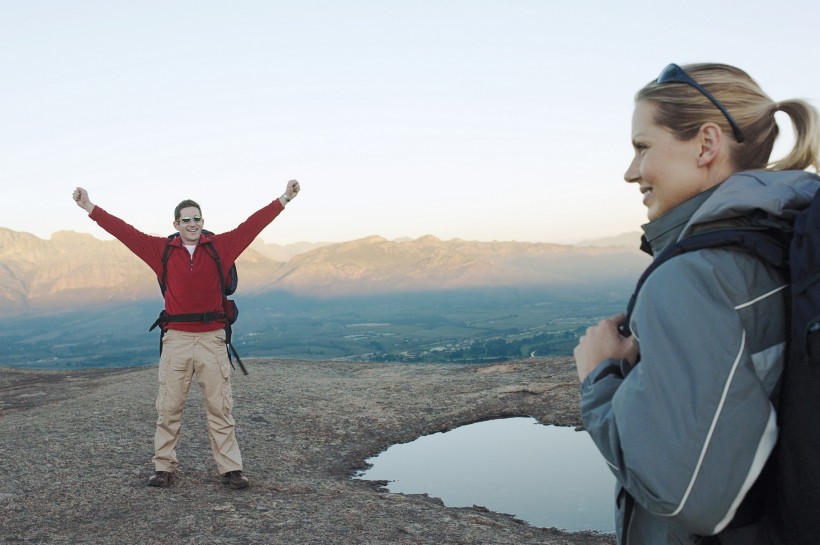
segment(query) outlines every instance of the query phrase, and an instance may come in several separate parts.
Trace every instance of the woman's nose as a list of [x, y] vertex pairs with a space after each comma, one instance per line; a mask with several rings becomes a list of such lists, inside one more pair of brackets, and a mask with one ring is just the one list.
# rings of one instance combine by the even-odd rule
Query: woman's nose
[[624, 180], [628, 183], [633, 183], [638, 181], [640, 177], [640, 170], [637, 165], [637, 159], [633, 159], [629, 166], [624, 174]]

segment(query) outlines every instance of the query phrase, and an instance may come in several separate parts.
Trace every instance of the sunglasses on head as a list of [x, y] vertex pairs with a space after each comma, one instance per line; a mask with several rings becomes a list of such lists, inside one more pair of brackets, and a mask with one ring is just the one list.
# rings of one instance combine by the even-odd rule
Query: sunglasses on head
[[740, 128], [728, 111], [712, 94], [690, 76], [679, 66], [675, 64], [669, 64], [661, 73], [656, 81], [657, 84], [672, 83], [684, 83], [690, 85], [696, 89], [707, 98], [723, 113], [730, 125], [737, 142], [741, 143], [745, 140]]
[[194, 223], [198, 223], [202, 221], [202, 216], [196, 215], [192, 217], [179, 217], [178, 222], [186, 224], [190, 223], [192, 220]]

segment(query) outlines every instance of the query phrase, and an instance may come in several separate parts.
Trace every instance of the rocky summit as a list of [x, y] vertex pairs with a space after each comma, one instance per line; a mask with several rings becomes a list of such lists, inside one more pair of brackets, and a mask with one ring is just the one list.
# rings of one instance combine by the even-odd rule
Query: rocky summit
[[246, 362], [251, 375], [234, 377], [235, 414], [250, 488], [236, 492], [221, 484], [211, 457], [198, 387], [191, 388], [178, 451], [181, 465], [176, 484], [167, 490], [145, 486], [154, 469], [150, 463], [155, 416], [156, 368], [46, 372], [0, 369], [0, 472], [0, 540], [4, 543], [186, 545], [221, 544], [343, 545], [347, 544], [574, 545], [615, 543], [614, 535], [591, 532], [573, 533], [534, 527], [510, 516], [479, 507], [449, 508], [433, 497], [387, 493], [383, 483], [351, 479], [366, 461], [391, 445], [482, 420], [529, 415], [543, 423], [578, 427], [578, 384], [571, 358], [517, 360], [491, 366], [322, 362], [259, 360]]

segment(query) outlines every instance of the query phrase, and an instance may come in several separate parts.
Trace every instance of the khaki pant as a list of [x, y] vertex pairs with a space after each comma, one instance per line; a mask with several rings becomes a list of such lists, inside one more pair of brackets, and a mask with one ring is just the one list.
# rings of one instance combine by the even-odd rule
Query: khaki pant
[[175, 472], [178, 465], [176, 449], [180, 434], [181, 420], [187, 394], [195, 374], [202, 392], [207, 414], [208, 431], [213, 455], [220, 473], [242, 469], [242, 458], [235, 434], [235, 423], [232, 415], [233, 401], [231, 383], [231, 369], [227, 354], [224, 330], [197, 333], [167, 330], [162, 339], [163, 348], [159, 366], [159, 390], [156, 402], [158, 417], [155, 436], [155, 454], [152, 460], [157, 471]]

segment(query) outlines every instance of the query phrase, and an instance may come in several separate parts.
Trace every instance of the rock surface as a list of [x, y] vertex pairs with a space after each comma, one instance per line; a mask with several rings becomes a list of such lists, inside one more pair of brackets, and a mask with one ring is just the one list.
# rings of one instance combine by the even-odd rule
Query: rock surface
[[235, 417], [250, 488], [236, 492], [220, 484], [208, 442], [199, 387], [191, 387], [178, 452], [181, 465], [176, 485], [166, 490], [145, 486], [154, 469], [150, 463], [155, 416], [156, 368], [54, 372], [21, 371], [0, 368], [0, 504], [0, 542], [58, 544], [430, 544], [612, 544], [615, 536], [596, 533], [571, 533], [536, 527], [482, 508], [450, 508], [434, 497], [387, 493], [380, 483], [350, 479], [368, 458], [397, 443], [471, 423], [500, 417], [531, 416], [546, 424], [579, 426], [577, 378], [570, 358], [513, 361], [498, 366], [377, 364], [262, 360], [248, 362], [250, 376], [234, 375]]

